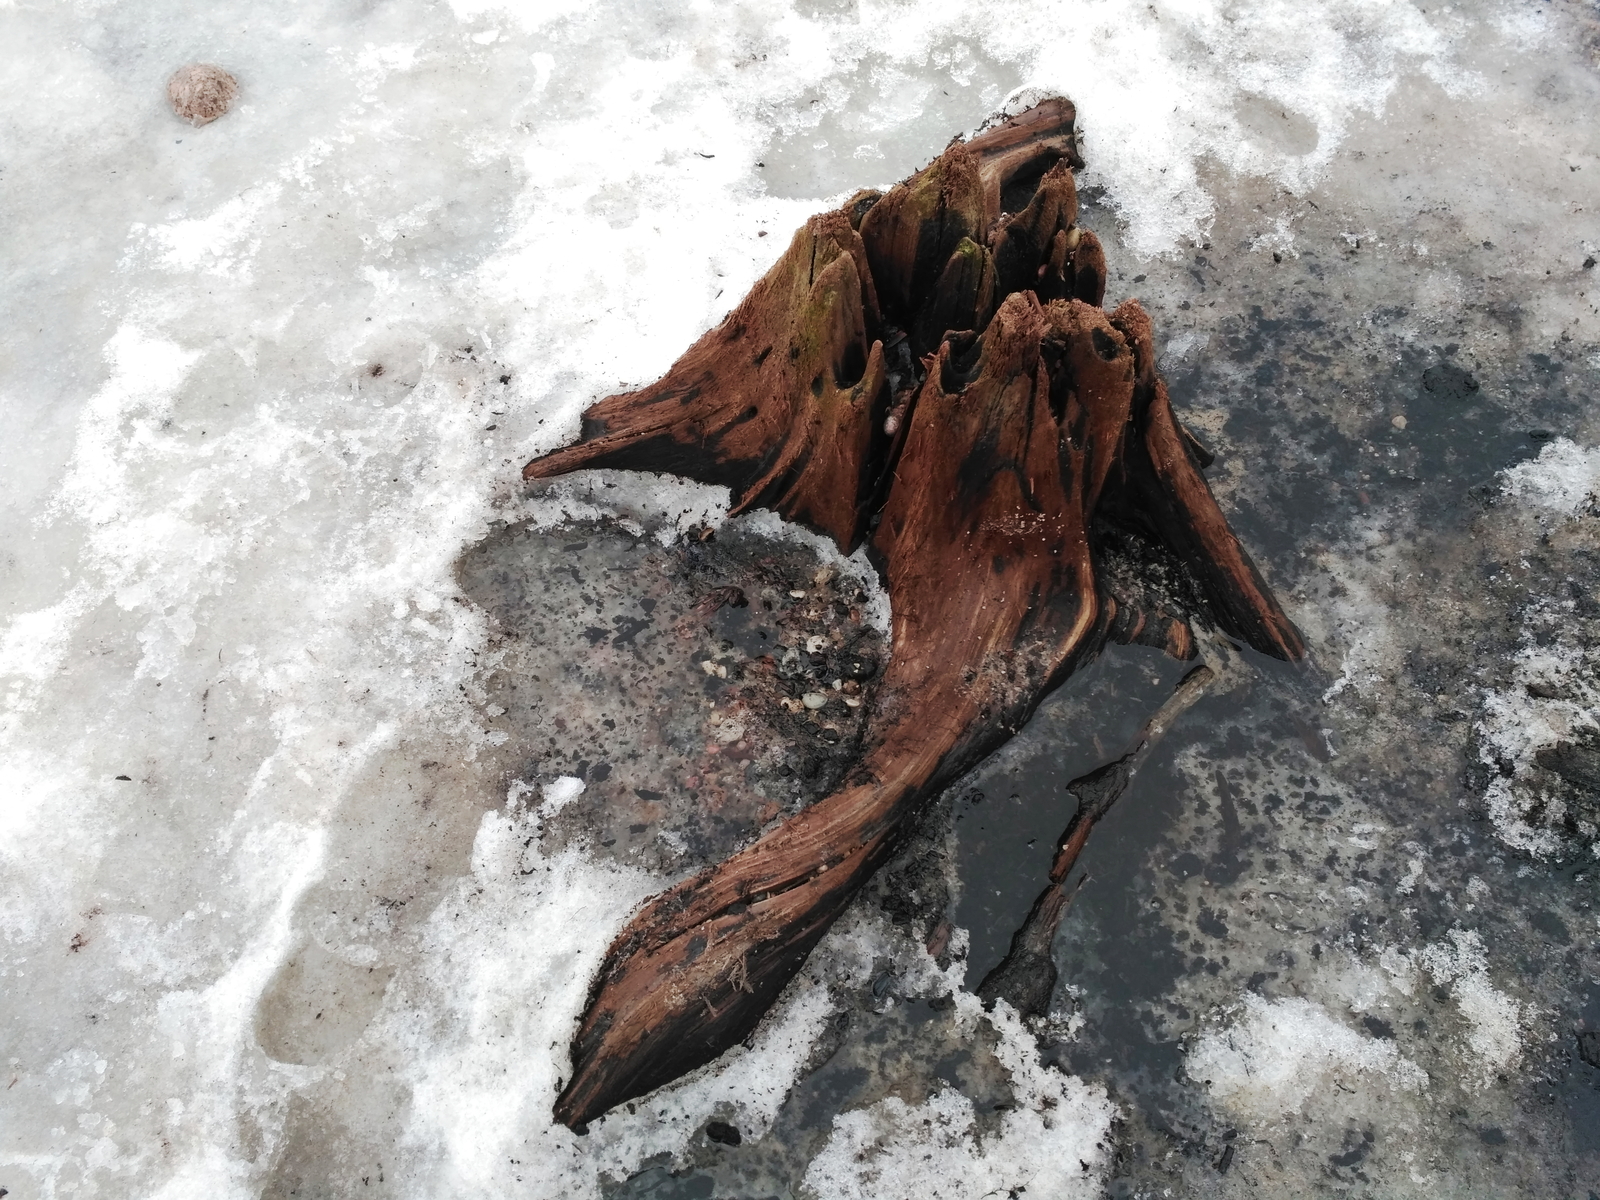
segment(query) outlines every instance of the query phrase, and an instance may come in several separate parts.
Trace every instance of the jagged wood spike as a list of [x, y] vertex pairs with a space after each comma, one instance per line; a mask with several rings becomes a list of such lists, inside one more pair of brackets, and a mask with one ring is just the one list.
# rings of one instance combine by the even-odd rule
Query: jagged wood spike
[[1005, 207], [1009, 193], [1024, 193], [1024, 200], [1037, 186], [1037, 180], [1060, 162], [1073, 169], [1084, 166], [1078, 153], [1075, 126], [1075, 106], [1065, 98], [1046, 99], [1017, 115], [1010, 116], [979, 133], [968, 145], [978, 156], [986, 191], [984, 205], [992, 221]]
[[[1031, 288], [1044, 300], [1067, 297], [1070, 290], [1058, 290], [1066, 260], [1069, 231], [1075, 227], [1077, 216], [1077, 195], [1074, 177], [1066, 161], [1061, 161], [1044, 174], [1029, 204], [1018, 214], [1001, 216], [992, 235], [997, 286], [1002, 294]], [[1039, 289], [1041, 262], [1051, 273], [1052, 287], [1047, 294]]]
[[1144, 452], [1124, 455], [1121, 515], [1154, 531], [1189, 569], [1202, 589], [1218, 627], [1262, 652], [1286, 661], [1302, 659], [1305, 645], [1228, 524], [1201, 472], [1191, 447], [1197, 443], [1182, 430], [1172, 410], [1165, 383], [1156, 372], [1152, 326], [1148, 315], [1136, 301], [1127, 301], [1112, 314], [1111, 321], [1129, 339], [1138, 365], [1137, 395], [1130, 437]]
[[949, 332], [981, 329], [986, 326], [995, 308], [997, 291], [993, 258], [989, 250], [964, 237], [952, 253], [938, 279], [932, 299], [921, 307], [911, 339], [913, 350], [919, 346], [936, 347]]
[[[984, 204], [984, 190], [977, 168], [977, 158], [966, 145], [955, 144], [925, 169], [887, 192], [862, 219], [861, 232], [871, 270], [880, 289], [886, 318], [909, 332], [918, 328], [922, 307], [940, 298], [935, 284], [962, 240], [983, 239], [987, 222]], [[917, 357], [930, 351], [938, 342], [920, 344], [913, 339], [912, 351]]]
[[1071, 248], [1071, 279], [1072, 293], [1077, 299], [1097, 307], [1102, 304], [1106, 285], [1107, 269], [1102, 245], [1098, 237], [1090, 231], [1083, 230], [1075, 246]]

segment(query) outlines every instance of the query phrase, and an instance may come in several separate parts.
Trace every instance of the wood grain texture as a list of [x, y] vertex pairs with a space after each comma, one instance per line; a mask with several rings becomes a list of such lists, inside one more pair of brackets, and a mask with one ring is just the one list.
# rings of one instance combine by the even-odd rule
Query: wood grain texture
[[[600, 401], [586, 413], [579, 442], [527, 465], [528, 479], [599, 466], [678, 474], [731, 487], [736, 511], [765, 506], [832, 537], [847, 552], [866, 539], [892, 599], [891, 658], [873, 700], [860, 760], [837, 791], [724, 861], [649, 900], [608, 948], [572, 1046], [573, 1070], [554, 1115], [574, 1128], [711, 1060], [751, 1032], [852, 897], [892, 854], [920, 806], [1018, 731], [1048, 693], [1109, 640], [1159, 645], [1180, 659], [1194, 656], [1191, 616], [1213, 623], [1269, 655], [1296, 660], [1303, 644], [1228, 526], [1200, 471], [1198, 445], [1181, 430], [1155, 367], [1149, 318], [1135, 301], [1104, 313], [1105, 257], [1098, 239], [1077, 225], [1071, 104], [1052, 100], [947, 150], [925, 169], [882, 196], [868, 192], [809, 222], [747, 298], [650, 388]], [[1188, 572], [1204, 610], [1179, 615], [1148, 609], [1102, 581], [1092, 541], [1097, 520], [1136, 529]]]

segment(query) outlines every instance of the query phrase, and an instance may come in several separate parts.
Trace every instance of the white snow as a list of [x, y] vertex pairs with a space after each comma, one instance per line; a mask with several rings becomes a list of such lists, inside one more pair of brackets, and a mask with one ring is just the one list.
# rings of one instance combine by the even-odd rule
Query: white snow
[[[1479, 757], [1492, 772], [1483, 798], [1498, 837], [1512, 847], [1546, 859], [1562, 852], [1563, 840], [1554, 827], [1566, 814], [1563, 799], [1538, 786], [1530, 774], [1538, 752], [1575, 735], [1600, 729], [1600, 688], [1596, 688], [1597, 667], [1587, 650], [1559, 639], [1547, 647], [1530, 646], [1519, 652], [1514, 661], [1510, 686], [1485, 691], [1483, 716], [1475, 728], [1479, 738]], [[1598, 834], [1592, 827], [1583, 831], [1592, 842]], [[1530, 683], [1545, 695], [1530, 692]]]
[[1001, 1038], [996, 1052], [1007, 1072], [1017, 1101], [990, 1133], [978, 1132], [973, 1101], [953, 1089], [943, 1088], [915, 1107], [896, 1095], [836, 1117], [828, 1143], [811, 1164], [804, 1181], [817, 1195], [844, 1200], [965, 1200], [970, 1197], [1027, 1193], [1067, 1199], [1098, 1196], [1110, 1149], [1105, 1135], [1117, 1112], [1102, 1090], [1041, 1064], [1033, 1037], [1004, 1001], [990, 1014], [983, 1014], [973, 997], [959, 997], [968, 1022], [989, 1021]]
[[1469, 1055], [1465, 1058], [1477, 1068], [1479, 1086], [1489, 1086], [1496, 1074], [1513, 1065], [1521, 1055], [1524, 1006], [1495, 987], [1490, 979], [1483, 941], [1476, 932], [1459, 928], [1451, 930], [1446, 941], [1426, 945], [1415, 958], [1439, 986], [1448, 984], [1468, 1028], [1465, 1039]]
[[[1559, 595], [1536, 604], [1525, 620], [1525, 646], [1514, 656], [1509, 684], [1485, 691], [1483, 715], [1476, 726], [1480, 758], [1490, 772], [1483, 799], [1498, 836], [1509, 846], [1546, 859], [1562, 853], [1564, 840], [1557, 829], [1567, 815], [1564, 798], [1541, 786], [1533, 772], [1538, 753], [1561, 742], [1600, 731], [1600, 665], [1576, 637], [1568, 615], [1575, 602]], [[1545, 446], [1538, 457], [1500, 473], [1505, 493], [1542, 516], [1552, 514], [1561, 521], [1575, 519], [1593, 506], [1600, 491], [1600, 452], [1559, 437]], [[1600, 831], [1582, 819], [1576, 822], [1581, 838], [1600, 845]], [[1535, 637], [1535, 625], [1542, 626], [1546, 636]]]
[[[404, 1195], [586, 1194], [684, 1140], [713, 1109], [765, 1129], [828, 1010], [824, 985], [799, 985], [754, 1044], [578, 1143], [548, 1116], [590, 970], [631, 907], [665, 881], [565, 852], [545, 857], [526, 811], [493, 812], [511, 765], [478, 706], [491, 656], [485, 619], [459, 595], [451, 565], [495, 521], [603, 512], [682, 525], [718, 519], [717, 490], [639, 479], [601, 501], [604, 480], [570, 481], [523, 501], [518, 467], [573, 435], [579, 411], [598, 396], [651, 379], [745, 292], [804, 218], [842, 191], [899, 178], [1022, 89], [1065, 90], [1079, 101], [1089, 165], [1137, 255], [1169, 254], [1206, 237], [1218, 168], [1304, 188], [1407, 73], [1459, 88], [1439, 17], [1411, 4], [933, 0], [859, 3], [820, 13], [779, 0], [714, 5], [287, 2], [252, 8], [152, 3], [0, 5], [0, 138], [5, 144], [6, 281], [0, 297], [0, 860], [1, 1164], [15, 1196], [257, 1196], [301, 1123], [322, 1136], [403, 1110], [406, 1139], [386, 1168]], [[980, 1139], [951, 1092], [918, 1109], [847, 1114], [813, 1171], [819, 1197], [861, 1194], [865, 1179], [1034, 1181], [1029, 1193], [1092, 1194], [1112, 1109], [1094, 1089], [1039, 1067], [1021, 1032], [1003, 1028], [1021, 1106]], [[166, 75], [194, 60], [218, 62], [241, 80], [236, 109], [202, 130], [179, 123], [163, 105]], [[872, 1138], [936, 1116], [918, 1163]], [[1323, 1032], [1340, 1071], [1371, 1074], [1378, 1053]], [[843, 931], [819, 953], [847, 960], [855, 933]], [[318, 1008], [337, 988], [369, 999]]]
[[1567, 517], [1577, 516], [1587, 506], [1592, 506], [1600, 492], [1600, 452], [1593, 448], [1581, 447], [1566, 437], [1559, 437], [1546, 444], [1536, 459], [1521, 463], [1502, 472], [1503, 487], [1506, 494], [1537, 507], [1551, 510]]
[[1426, 1074], [1412, 1061], [1400, 1054], [1395, 1042], [1358, 1032], [1310, 998], [1286, 997], [1270, 1000], [1248, 994], [1235, 1021], [1197, 1037], [1184, 1062], [1188, 1076], [1207, 1085], [1211, 1095], [1230, 1111], [1261, 1124], [1274, 1123], [1297, 1112], [1312, 1095], [1337, 1087], [1375, 1100], [1388, 1090], [1413, 1091], [1427, 1084]]

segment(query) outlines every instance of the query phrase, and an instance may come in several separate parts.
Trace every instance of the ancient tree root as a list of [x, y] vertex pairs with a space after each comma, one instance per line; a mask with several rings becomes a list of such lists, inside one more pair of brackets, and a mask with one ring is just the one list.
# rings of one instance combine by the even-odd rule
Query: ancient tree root
[[[867, 538], [891, 595], [891, 661], [874, 698], [860, 759], [839, 790], [721, 863], [651, 899], [609, 947], [572, 1046], [573, 1075], [555, 1104], [556, 1119], [576, 1127], [711, 1060], [749, 1034], [859, 887], [895, 852], [909, 819], [925, 802], [1019, 730], [1045, 696], [1108, 641], [1143, 641], [1192, 658], [1191, 614], [1278, 658], [1299, 659], [1303, 644], [1228, 527], [1200, 472], [1200, 447], [1178, 424], [1155, 366], [1149, 318], [1135, 301], [1104, 313], [1105, 259], [1099, 240], [1078, 226], [1072, 104], [1051, 100], [949, 149], [888, 194], [860, 193], [839, 210], [811, 219], [751, 294], [651, 387], [592, 405], [576, 443], [527, 465], [528, 479], [598, 466], [677, 474], [730, 487], [736, 511], [765, 506], [831, 536], [847, 553]], [[1094, 540], [1101, 525], [1126, 529], [1187, 578], [1196, 611], [1175, 616], [1116, 593], [1098, 571]]]

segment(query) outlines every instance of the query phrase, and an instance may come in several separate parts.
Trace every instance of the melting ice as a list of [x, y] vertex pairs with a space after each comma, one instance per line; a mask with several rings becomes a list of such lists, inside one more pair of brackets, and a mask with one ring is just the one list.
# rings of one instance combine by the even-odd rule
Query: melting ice
[[[263, 8], [171, 4], [2, 6], [5, 243], [0, 648], [1, 1181], [17, 1196], [255, 1196], [322, 1169], [338, 1194], [580, 1196], [678, 1154], [714, 1112], [759, 1137], [807, 1061], [840, 987], [857, 986], [888, 955], [931, 997], [958, 986], [899, 934], [860, 916], [834, 934], [749, 1047], [578, 1139], [549, 1121], [573, 1023], [603, 945], [662, 876], [540, 846], [538, 810], [502, 787], [508, 756], [482, 686], [492, 658], [484, 615], [460, 594], [452, 564], [495, 523], [544, 514], [522, 497], [517, 468], [574, 433], [577, 412], [596, 397], [649, 381], [746, 291], [805, 217], [854, 187], [893, 182], [1007, 102], [1060, 90], [1078, 99], [1089, 167], [1137, 255], [1161, 255], [1207, 234], [1218, 170], [1306, 185], [1328, 164], [1356, 117], [1379, 113], [1403, 70], [1462, 86], [1435, 18], [1408, 4], [978, 3], [498, 4], [346, 6], [299, 1]], [[961, 1019], [995, 1038], [1019, 1104], [997, 1130], [979, 1131], [959, 1091], [843, 1114], [804, 1180], [817, 1197], [971, 1194], [997, 1187], [1091, 1195], [1105, 1171], [1113, 1104], [1102, 1090], [1038, 1063], [1026, 1030], [960, 994]], [[218, 62], [241, 80], [235, 110], [200, 130], [163, 108], [166, 76], [189, 61]], [[717, 517], [721, 497], [659, 483], [610, 501], [670, 529]], [[1327, 1033], [1328, 1054], [1358, 1071], [1392, 1069]], [[1256, 1042], [1272, 1013], [1248, 1014]]]

